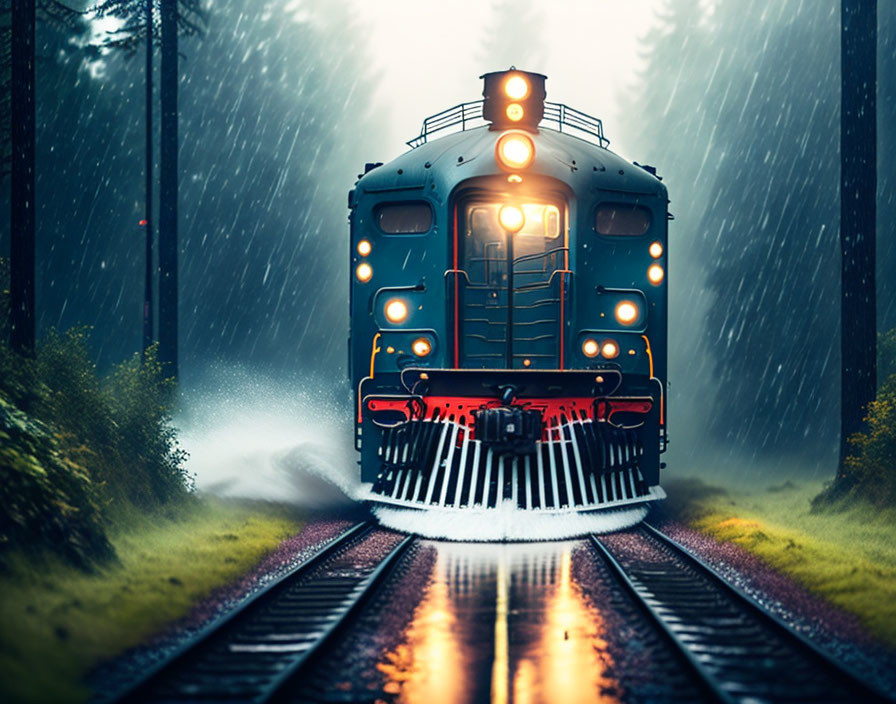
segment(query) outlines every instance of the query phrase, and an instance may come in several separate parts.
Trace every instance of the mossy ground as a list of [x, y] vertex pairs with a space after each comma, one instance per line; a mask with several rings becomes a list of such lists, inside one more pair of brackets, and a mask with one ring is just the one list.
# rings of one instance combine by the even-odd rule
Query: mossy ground
[[715, 489], [695, 480], [680, 480], [667, 487], [670, 498], [667, 510], [677, 518], [721, 541], [736, 543], [807, 588], [845, 610], [857, 614], [869, 632], [896, 648], [896, 508], [883, 509], [856, 501], [835, 510], [811, 511], [811, 501], [824, 488], [820, 482], [795, 483], [789, 482], [752, 492]]
[[88, 574], [51, 556], [35, 561], [34, 556], [14, 558], [7, 573], [0, 576], [0, 701], [61, 702], [86, 700], [89, 694], [83, 682], [90, 668], [159, 632], [165, 625], [187, 614], [193, 604], [218, 586], [224, 585], [246, 572], [281, 541], [300, 528], [299, 520], [286, 509], [262, 505], [247, 505], [206, 499], [176, 506], [151, 514], [139, 513], [119, 517], [115, 524], [128, 526], [109, 535], [119, 559]]

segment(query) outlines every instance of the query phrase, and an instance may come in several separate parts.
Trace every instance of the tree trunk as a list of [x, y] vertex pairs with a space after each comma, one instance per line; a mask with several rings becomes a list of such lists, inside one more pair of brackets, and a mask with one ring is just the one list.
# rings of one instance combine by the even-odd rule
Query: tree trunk
[[840, 462], [838, 477], [842, 478], [849, 437], [861, 430], [868, 405], [876, 396], [876, 333], [875, 241], [876, 191], [876, 82], [877, 0], [842, 0], [841, 5], [841, 211], [840, 234], [842, 260], [841, 267], [841, 341], [842, 363]]
[[145, 234], [145, 288], [143, 318], [143, 354], [153, 342], [153, 220], [152, 216], [153, 196], [153, 112], [152, 108], [153, 102], [152, 78], [153, 74], [153, 0], [146, 0], [145, 12], [146, 36], [145, 87], [146, 92], [145, 139], [146, 160], [145, 173], [145, 214], [144, 218]]
[[35, 343], [35, 22], [35, 0], [13, 0], [11, 10], [11, 190], [10, 301], [10, 342], [13, 348], [25, 354], [33, 354]]
[[161, 62], [160, 83], [161, 117], [160, 158], [159, 278], [159, 353], [166, 375], [177, 377], [178, 371], [178, 292], [177, 288], [178, 248], [177, 226], [178, 214], [178, 71], [177, 0], [161, 0]]

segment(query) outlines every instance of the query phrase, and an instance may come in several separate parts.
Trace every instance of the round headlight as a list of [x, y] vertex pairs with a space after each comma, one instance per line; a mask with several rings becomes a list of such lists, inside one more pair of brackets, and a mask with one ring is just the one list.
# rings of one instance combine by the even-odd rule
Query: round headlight
[[521, 209], [515, 206], [509, 205], [505, 205], [500, 209], [498, 217], [500, 225], [507, 231], [513, 233], [519, 232], [525, 224], [525, 217]]
[[653, 264], [655, 265], [650, 266], [647, 273], [649, 281], [654, 285], [658, 285], [663, 282], [664, 276], [664, 271], [663, 267], [658, 264]]
[[517, 132], [511, 132], [503, 135], [497, 140], [496, 151], [497, 159], [502, 166], [510, 170], [516, 171], [528, 167], [534, 159], [535, 150], [533, 141], [527, 135]]
[[518, 122], [523, 118], [524, 114], [524, 110], [522, 106], [517, 103], [512, 103], [506, 107], [506, 115], [508, 119], [514, 122]]
[[371, 279], [372, 275], [372, 267], [368, 263], [364, 262], [357, 266], [356, 271], [356, 276], [359, 281], [363, 283], [367, 282]]
[[630, 301], [620, 301], [615, 308], [615, 317], [622, 325], [632, 325], [638, 317], [639, 313], [637, 305]]
[[600, 351], [600, 347], [596, 340], [589, 338], [583, 342], [582, 347], [582, 351], [585, 356], [589, 358], [593, 358], [597, 356]]
[[619, 345], [613, 340], [606, 340], [601, 343], [601, 353], [604, 358], [612, 359], [618, 356], [619, 352]]
[[370, 254], [372, 248], [371, 243], [367, 240], [360, 240], [357, 246], [357, 250], [358, 254], [362, 256], [366, 256]]
[[426, 338], [421, 337], [415, 340], [412, 344], [412, 350], [415, 355], [419, 357], [424, 357], [430, 354], [432, 347], [430, 341]]
[[505, 93], [511, 100], [522, 100], [529, 94], [529, 85], [525, 78], [519, 75], [513, 75], [507, 79], [504, 87], [505, 89]]
[[386, 303], [384, 311], [387, 319], [388, 320], [393, 323], [400, 323], [406, 320], [408, 313], [407, 303], [400, 299], [391, 299]]
[[664, 250], [663, 246], [660, 242], [656, 241], [649, 246], [649, 253], [652, 258], [657, 259], [662, 256]]

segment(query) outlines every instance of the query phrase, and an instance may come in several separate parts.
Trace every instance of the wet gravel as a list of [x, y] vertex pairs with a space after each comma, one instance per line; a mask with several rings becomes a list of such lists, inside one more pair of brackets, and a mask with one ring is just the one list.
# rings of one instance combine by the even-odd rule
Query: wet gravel
[[309, 668], [310, 675], [292, 695], [295, 702], [322, 701], [368, 702], [389, 701], [394, 695], [381, 668], [384, 655], [398, 648], [431, 579], [437, 555], [436, 550], [431, 544], [418, 541], [410, 546], [387, 580], [373, 595], [349, 630], [337, 638], [321, 660]]
[[316, 520], [308, 523], [295, 535], [283, 541], [248, 572], [235, 581], [212, 592], [209, 596], [197, 603], [185, 617], [170, 625], [150, 640], [99, 666], [89, 676], [87, 684], [95, 694], [93, 702], [106, 702], [189, 641], [212, 622], [230, 611], [246, 598], [254, 594], [298, 565], [358, 521], [350, 519]]
[[607, 648], [613, 663], [610, 675], [618, 679], [620, 688], [619, 699], [625, 702], [685, 703], [707, 701], [700, 693], [695, 683], [688, 677], [684, 666], [652, 624], [646, 619], [633, 599], [616, 581], [593, 547], [583, 541], [573, 553], [572, 574], [585, 596], [600, 613], [605, 623], [607, 635]]
[[896, 697], [896, 652], [869, 635], [856, 616], [842, 610], [810, 592], [785, 575], [774, 570], [755, 556], [736, 545], [719, 541], [675, 521], [660, 519], [653, 522], [658, 529], [690, 550], [723, 576], [789, 625], [879, 689]]

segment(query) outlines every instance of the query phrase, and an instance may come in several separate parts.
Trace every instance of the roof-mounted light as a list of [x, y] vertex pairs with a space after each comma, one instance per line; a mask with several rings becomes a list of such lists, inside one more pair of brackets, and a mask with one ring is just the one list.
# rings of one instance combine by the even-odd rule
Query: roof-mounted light
[[516, 101], [525, 99], [529, 93], [529, 83], [523, 75], [518, 73], [511, 73], [504, 84], [504, 91], [506, 96], [512, 100]]
[[505, 129], [516, 126], [535, 131], [544, 114], [544, 102], [546, 97], [545, 84], [546, 77], [541, 74], [517, 70], [511, 66], [511, 70], [483, 74], [484, 84], [483, 118], [492, 124], [492, 129]]
[[501, 166], [510, 171], [518, 171], [526, 168], [534, 161], [535, 151], [534, 141], [527, 135], [520, 132], [510, 132], [502, 135], [498, 140], [496, 146], [496, 159]]

